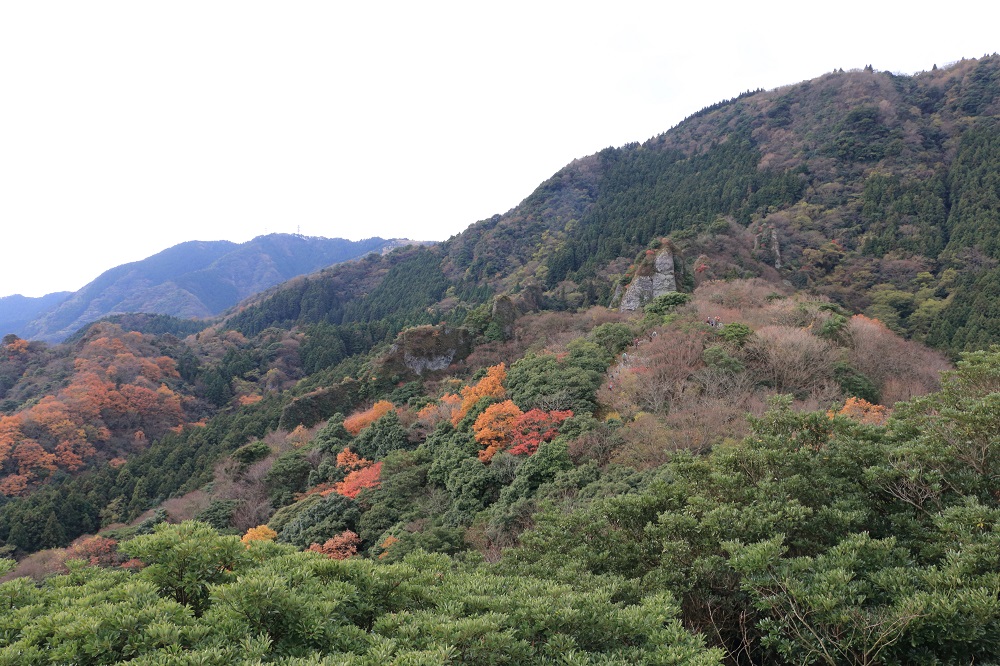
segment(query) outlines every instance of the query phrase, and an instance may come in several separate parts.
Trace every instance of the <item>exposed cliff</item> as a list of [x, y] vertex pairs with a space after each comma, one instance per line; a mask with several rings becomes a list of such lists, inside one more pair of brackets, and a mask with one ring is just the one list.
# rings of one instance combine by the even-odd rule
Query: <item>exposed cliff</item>
[[383, 358], [381, 363], [385, 371], [400, 375], [411, 373], [418, 375], [446, 369], [454, 362], [463, 359], [470, 353], [474, 336], [465, 328], [442, 325], [414, 327], [401, 332], [387, 354]]
[[659, 251], [648, 250], [642, 260], [635, 265], [635, 273], [620, 299], [618, 309], [623, 312], [638, 310], [657, 297], [670, 292], [679, 291], [679, 285], [682, 284], [684, 266], [682, 258], [672, 244], [666, 243]]

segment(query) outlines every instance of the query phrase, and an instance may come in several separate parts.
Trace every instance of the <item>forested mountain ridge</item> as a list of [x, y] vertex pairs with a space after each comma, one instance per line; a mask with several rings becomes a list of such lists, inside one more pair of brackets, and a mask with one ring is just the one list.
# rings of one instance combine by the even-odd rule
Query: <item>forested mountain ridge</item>
[[[771, 91], [750, 92], [698, 112], [661, 136], [572, 161], [509, 212], [476, 223], [429, 252], [439, 257], [441, 273], [431, 279], [442, 287], [406, 306], [423, 309], [425, 320], [459, 321], [491, 293], [527, 294], [532, 303], [549, 308], [570, 308], [610, 303], [617, 287], [628, 282], [631, 260], [657, 238], [670, 235], [700, 279], [772, 276], [829, 296], [846, 307], [878, 318], [897, 331], [954, 353], [1000, 341], [994, 292], [1000, 284], [992, 225], [1000, 218], [996, 180], [1000, 134], [1000, 57], [990, 56], [907, 77], [869, 70], [831, 73], [814, 80]], [[270, 322], [336, 324], [357, 318], [337, 304], [313, 305], [292, 316], [288, 296], [273, 290], [281, 311], [269, 314], [266, 299], [254, 299], [244, 304], [255, 312], [233, 322], [243, 332], [250, 317], [259, 331]], [[338, 303], [374, 288], [372, 277], [347, 266], [311, 278], [311, 292], [337, 293]], [[404, 270], [398, 258], [366, 266], [379, 275]], [[426, 267], [431, 259], [409, 255]]]
[[330, 265], [393, 247], [399, 242], [375, 238], [357, 241], [311, 237], [289, 234], [269, 234], [241, 244], [224, 241], [192, 241], [169, 248], [146, 259], [110, 269], [48, 311], [36, 315], [33, 321], [4, 333], [18, 333], [21, 337], [59, 342], [87, 323], [112, 314], [140, 312], [190, 318], [203, 318], [217, 315], [248, 297], [300, 274], [309, 273]]
[[[0, 347], [0, 549], [17, 557], [17, 579], [0, 583], [0, 663], [563, 664], [808, 664], [989, 663], [1000, 658], [1000, 467], [1000, 347], [963, 353], [956, 364], [919, 342], [956, 317], [963, 288], [990, 275], [991, 129], [998, 59], [990, 57], [911, 77], [841, 71], [779, 91], [749, 93], [701, 111], [663, 136], [574, 161], [513, 209], [433, 247], [405, 247], [303, 276], [244, 301], [216, 324], [189, 334], [177, 320], [121, 319], [96, 323], [60, 346], [5, 336]], [[677, 287], [627, 313], [606, 307], [614, 293], [668, 256], [679, 264]], [[997, 321], [969, 310], [961, 344], [940, 343], [950, 353], [971, 346]], [[937, 143], [921, 138], [935, 126], [942, 127]]]
[[[478, 223], [447, 243], [446, 271], [450, 276], [486, 280], [498, 290], [538, 285], [570, 306], [607, 302], [626, 266], [619, 257], [631, 258], [653, 238], [669, 234], [678, 242], [706, 233], [740, 235], [757, 261], [735, 266], [724, 254], [719, 262], [705, 262], [708, 277], [759, 274], [761, 264], [779, 265], [783, 279], [826, 294], [852, 309], [866, 311], [903, 333], [952, 350], [973, 349], [998, 340], [995, 291], [997, 254], [994, 227], [1000, 217], [996, 181], [1000, 102], [1000, 57], [990, 56], [906, 77], [872, 70], [830, 73], [814, 80], [771, 91], [756, 91], [702, 110], [662, 136], [576, 160], [547, 181], [513, 211]], [[739, 227], [727, 231], [721, 220], [734, 220]], [[692, 264], [705, 247], [687, 253]]]

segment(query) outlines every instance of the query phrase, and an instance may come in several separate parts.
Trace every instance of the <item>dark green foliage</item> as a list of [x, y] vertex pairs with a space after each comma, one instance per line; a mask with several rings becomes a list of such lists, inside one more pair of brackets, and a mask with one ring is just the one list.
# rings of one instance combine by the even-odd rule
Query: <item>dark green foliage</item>
[[279, 456], [265, 476], [264, 480], [268, 490], [272, 505], [276, 507], [283, 506], [292, 502], [295, 494], [305, 492], [312, 466], [299, 451], [292, 451]]
[[753, 330], [747, 325], [740, 322], [733, 322], [725, 325], [722, 329], [718, 331], [718, 336], [727, 343], [738, 348], [742, 348], [753, 334]]
[[479, 335], [483, 335], [487, 329], [491, 322], [491, 306], [487, 303], [483, 303], [468, 312], [462, 322], [462, 326]]
[[841, 334], [849, 320], [846, 316], [835, 313], [830, 318], [823, 322], [819, 332], [820, 337], [833, 340], [837, 339]]
[[563, 245], [548, 261], [548, 283], [550, 287], [569, 276], [589, 277], [596, 268], [619, 256], [631, 256], [644, 247], [650, 239], [712, 223], [719, 215], [730, 215], [748, 223], [751, 214], [767, 207], [793, 203], [800, 196], [803, 186], [796, 174], [757, 170], [760, 155], [750, 139], [738, 132], [705, 152], [691, 157], [649, 145], [607, 149], [599, 154], [603, 176], [595, 202]]
[[209, 525], [213, 528], [219, 531], [229, 530], [232, 526], [232, 521], [233, 513], [239, 504], [239, 500], [227, 500], [213, 499], [208, 507], [197, 513], [194, 517], [195, 520]]
[[153, 534], [136, 537], [121, 547], [123, 551], [146, 564], [141, 574], [142, 578], [154, 584], [161, 594], [191, 608], [196, 616], [200, 616], [209, 604], [209, 586], [230, 579], [233, 570], [246, 556], [246, 550], [237, 537], [221, 537], [210, 527], [202, 523], [188, 522], [174, 526], [164, 523], [158, 526]]
[[878, 108], [874, 106], [862, 106], [851, 109], [836, 130], [836, 137], [834, 141], [833, 153], [841, 160], [856, 162], [868, 162], [877, 161], [885, 157], [890, 147], [890, 141], [894, 136], [892, 131], [883, 122]]
[[347, 379], [335, 385], [317, 389], [296, 397], [289, 401], [280, 414], [279, 427], [289, 431], [300, 425], [310, 427], [335, 414], [350, 412], [355, 405], [362, 400], [362, 395], [366, 389], [362, 383], [352, 379]]
[[593, 343], [580, 340], [572, 344], [570, 354], [560, 360], [553, 354], [529, 354], [512, 365], [506, 378], [509, 397], [524, 411], [537, 407], [546, 410], [561, 410], [570, 409], [576, 412], [588, 412], [594, 409], [597, 389], [601, 380], [601, 373], [606, 369], [611, 357], [609, 352]]
[[[230, 326], [251, 337], [272, 326], [289, 327], [293, 325], [332, 324], [335, 328], [315, 328], [313, 333], [329, 340], [339, 337], [348, 356], [361, 351], [367, 337], [370, 346], [393, 336], [405, 325], [436, 322], [429, 321], [425, 309], [440, 299], [449, 284], [440, 267], [441, 257], [434, 249], [411, 247], [395, 251], [384, 257], [370, 255], [362, 261], [338, 266], [314, 276], [291, 283], [259, 303], [247, 308], [227, 321]], [[317, 347], [306, 349], [309, 366], [318, 369], [336, 362], [337, 344], [331, 353], [324, 353]], [[375, 285], [371, 285], [372, 276], [380, 276]], [[361, 324], [356, 327], [343, 327], [353, 323]]]
[[498, 498], [502, 483], [493, 466], [486, 466], [474, 456], [461, 455], [452, 450], [450, 462], [454, 464], [449, 471], [444, 485], [451, 498], [451, 504], [444, 518], [448, 525], [465, 526], [471, 524], [477, 513], [492, 504]]
[[588, 335], [589, 339], [604, 349], [605, 352], [613, 358], [622, 352], [635, 338], [635, 333], [629, 324], [613, 322], [600, 325], [592, 329]]
[[951, 300], [940, 312], [932, 323], [927, 338], [927, 343], [957, 352], [981, 349], [1000, 340], [1000, 269], [993, 268], [965, 276], [957, 287]]
[[[224, 580], [215, 580], [202, 566], [192, 569], [190, 585], [175, 586], [173, 578], [98, 569], [81, 567], [41, 588], [17, 581], [0, 585], [13, 610], [2, 621], [0, 663], [36, 666], [47, 663], [226, 664], [410, 664], [520, 664], [541, 666], [569, 656], [575, 663], [664, 664], [707, 666], [721, 663], [721, 652], [706, 649], [702, 640], [685, 631], [676, 618], [680, 610], [669, 594], [652, 595], [638, 603], [625, 602], [621, 584], [576, 580], [558, 572], [540, 572], [535, 575], [496, 575], [485, 567], [463, 565], [448, 558], [415, 552], [395, 564], [330, 560], [314, 554], [293, 553], [285, 546], [257, 543], [247, 550], [235, 543], [245, 553]], [[201, 590], [206, 582], [210, 597], [202, 612], [194, 614], [173, 598], [173, 591]], [[204, 562], [213, 562], [208, 545], [220, 545], [219, 537], [205, 536]], [[437, 530], [420, 538], [447, 543], [449, 531]], [[165, 539], [186, 528], [177, 526], [156, 536]], [[177, 560], [176, 547], [163, 554]]]
[[270, 447], [262, 441], [257, 440], [239, 448], [231, 454], [232, 459], [238, 463], [240, 468], [244, 470], [254, 463], [266, 458], [271, 452]]
[[227, 405], [234, 395], [231, 386], [230, 376], [226, 376], [220, 369], [213, 368], [202, 374], [201, 380], [203, 385], [203, 397], [217, 407], [221, 407]]
[[318, 431], [313, 441], [316, 447], [323, 453], [336, 455], [346, 446], [351, 436], [343, 426], [344, 416], [342, 413], [337, 413], [330, 418], [325, 426]]
[[465, 541], [465, 530], [460, 528], [439, 526], [432, 526], [418, 532], [402, 532], [395, 543], [385, 553], [385, 557], [379, 557], [385, 562], [398, 562], [415, 552], [420, 551], [450, 555], [455, 555], [468, 549], [468, 545]]
[[707, 366], [720, 369], [726, 372], [736, 374], [745, 370], [745, 366], [742, 361], [730, 355], [726, 348], [716, 345], [707, 347], [703, 353], [703, 359]]
[[300, 350], [300, 355], [304, 371], [309, 374], [335, 366], [350, 355], [340, 327], [323, 323], [310, 326], [306, 329], [306, 339]]
[[865, 233], [860, 248], [862, 252], [878, 256], [883, 256], [893, 250], [901, 250], [910, 254], [936, 257], [945, 246], [948, 193], [944, 178], [938, 177], [904, 183], [898, 176], [879, 173], [875, 173], [865, 181], [861, 212]]
[[172, 335], [178, 338], [182, 338], [201, 332], [210, 325], [208, 321], [197, 319], [185, 319], [164, 314], [134, 313], [118, 314], [102, 318], [81, 328], [75, 333], [64, 340], [65, 344], [72, 344], [84, 339], [95, 325], [103, 323], [110, 323], [119, 326], [126, 332], [134, 331], [145, 334], [156, 335]]
[[423, 385], [418, 381], [411, 381], [395, 389], [388, 395], [387, 399], [394, 404], [404, 405], [415, 399], [420, 398], [423, 394]]
[[778, 100], [766, 114], [768, 120], [768, 124], [772, 127], [784, 127], [790, 124], [792, 115], [791, 110], [791, 99], [787, 97]]
[[365, 544], [380, 544], [387, 532], [416, 531], [429, 525], [428, 517], [435, 518], [440, 509], [441, 493], [428, 484], [428, 475], [431, 459], [429, 451], [425, 448], [417, 451], [397, 451], [389, 454], [382, 463], [380, 485], [365, 492], [364, 501], [370, 507], [358, 522], [358, 533]]
[[39, 540], [39, 545], [43, 548], [53, 548], [67, 545], [66, 533], [53, 510], [49, 514], [42, 529]]
[[284, 525], [279, 533], [278, 540], [284, 543], [289, 543], [304, 548], [314, 543], [322, 543], [346, 530], [356, 530], [361, 513], [356, 501], [332, 492], [322, 499], [312, 503], [304, 510], [297, 513]]
[[961, 94], [957, 103], [959, 109], [966, 114], [975, 116], [985, 113], [1000, 100], [1000, 70], [997, 66], [998, 56], [994, 53], [992, 57], [983, 58], [970, 73], [967, 80], [963, 82]]
[[[345, 310], [344, 321], [371, 321], [389, 318], [397, 318], [430, 305], [439, 300], [449, 285], [448, 280], [441, 271], [439, 254], [432, 250], [420, 248], [400, 257], [376, 288], [364, 300], [352, 302]], [[436, 322], [409, 321], [410, 324]]]
[[676, 308], [689, 302], [691, 298], [690, 294], [686, 294], [678, 292], [669, 292], [657, 297], [643, 307], [644, 311], [649, 314], [665, 315]]
[[1000, 127], [994, 121], [985, 121], [977, 124], [965, 133], [948, 177], [952, 203], [946, 224], [950, 236], [944, 255], [954, 268], [962, 271], [949, 298], [932, 315], [924, 338], [929, 344], [948, 349], [954, 353], [983, 348], [1000, 340], [1000, 304], [1000, 270], [996, 266], [1000, 256], [1000, 185], [997, 166], [1000, 162]]
[[317, 504], [322, 502], [326, 499], [318, 494], [311, 494], [296, 502], [280, 508], [272, 515], [267, 524], [271, 529], [280, 534], [287, 525], [295, 519], [303, 512]]
[[527, 458], [517, 468], [514, 480], [503, 489], [499, 498], [501, 503], [509, 505], [518, 500], [528, 499], [543, 484], [553, 481], [559, 473], [571, 469], [572, 465], [568, 457], [566, 445], [564, 440], [557, 440], [552, 442], [542, 443], [535, 454]]
[[362, 457], [372, 460], [379, 460], [385, 457], [388, 453], [409, 447], [406, 431], [402, 426], [395, 411], [391, 410], [362, 431], [353, 441], [353, 445]]
[[977, 123], [963, 134], [959, 149], [949, 173], [949, 183], [951, 207], [947, 219], [949, 238], [947, 248], [950, 253], [958, 252], [962, 248], [974, 247], [993, 259], [1000, 259], [1000, 175], [996, 166], [1000, 163], [1000, 124], [991, 119]]
[[840, 386], [845, 396], [854, 396], [865, 400], [873, 404], [878, 404], [880, 400], [879, 390], [873, 381], [846, 362], [839, 362], [834, 365], [834, 378]]

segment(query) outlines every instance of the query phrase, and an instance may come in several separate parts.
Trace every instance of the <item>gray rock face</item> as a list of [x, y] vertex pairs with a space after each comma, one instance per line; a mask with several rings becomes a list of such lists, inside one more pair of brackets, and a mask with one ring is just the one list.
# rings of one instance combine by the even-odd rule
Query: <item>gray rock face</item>
[[655, 263], [656, 272], [652, 275], [652, 286], [653, 290], [652, 299], [668, 292], [677, 291], [677, 284], [674, 259], [672, 252], [666, 250], [661, 252], [656, 256]]
[[430, 326], [426, 325], [404, 330], [397, 337], [395, 342], [381, 360], [381, 372], [404, 375], [411, 373], [418, 376], [426, 373], [447, 369], [454, 361], [464, 359], [471, 351], [474, 337], [466, 328], [443, 325]]
[[426, 356], [418, 355], [408, 352], [404, 352], [404, 365], [410, 370], [418, 375], [422, 375], [424, 372], [442, 370], [448, 367], [452, 362], [456, 354], [456, 350], [451, 350], [447, 353], [433, 356]]
[[619, 310], [623, 312], [628, 312], [638, 310], [657, 297], [670, 292], [677, 291], [677, 279], [674, 255], [670, 248], [665, 248], [656, 255], [654, 262], [654, 272], [650, 275], [638, 275], [632, 280], [621, 299]]
[[620, 312], [631, 312], [639, 309], [654, 298], [653, 293], [653, 276], [637, 276], [632, 281], [626, 290], [619, 307]]

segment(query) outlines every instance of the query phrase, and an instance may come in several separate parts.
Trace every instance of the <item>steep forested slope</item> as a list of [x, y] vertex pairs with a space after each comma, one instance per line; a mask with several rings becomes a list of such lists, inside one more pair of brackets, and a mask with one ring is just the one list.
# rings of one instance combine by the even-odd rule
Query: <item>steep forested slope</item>
[[[992, 56], [908, 77], [873, 71], [837, 72], [787, 88], [749, 93], [701, 111], [662, 136], [574, 161], [509, 213], [477, 224], [447, 244], [449, 275], [485, 279], [495, 286], [516, 290], [535, 283], [570, 306], [607, 302], [623, 272], [619, 257], [631, 258], [654, 238], [668, 234], [681, 243], [700, 234], [726, 232], [726, 217], [742, 227], [757, 263], [779, 266], [785, 280], [827, 294], [853, 309], [867, 310], [899, 331], [953, 350], [973, 349], [998, 339], [988, 295], [995, 280], [997, 200], [996, 114], [1000, 111], [1000, 57]], [[708, 261], [706, 277], [725, 277], [733, 266], [724, 260], [719, 271]], [[741, 265], [743, 275], [760, 273], [761, 266]], [[703, 243], [687, 256], [690, 262], [705, 249]]]

